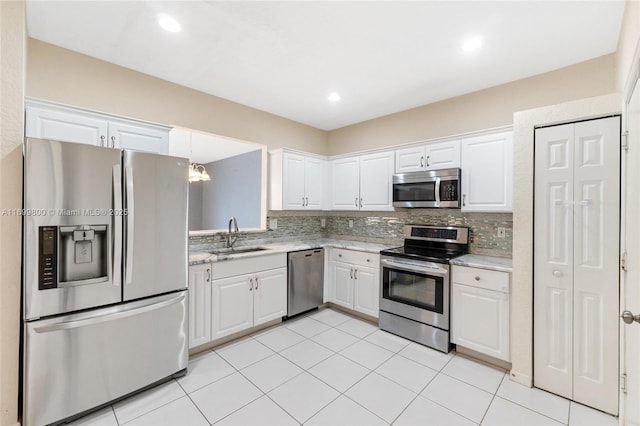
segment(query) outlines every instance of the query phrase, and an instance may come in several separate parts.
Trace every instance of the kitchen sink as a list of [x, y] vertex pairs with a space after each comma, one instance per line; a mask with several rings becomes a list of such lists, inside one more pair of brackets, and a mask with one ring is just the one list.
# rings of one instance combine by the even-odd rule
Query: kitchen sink
[[261, 247], [242, 247], [238, 248], [220, 248], [208, 251], [208, 253], [216, 255], [221, 254], [230, 254], [247, 253], [260, 251], [267, 250], [267, 248]]

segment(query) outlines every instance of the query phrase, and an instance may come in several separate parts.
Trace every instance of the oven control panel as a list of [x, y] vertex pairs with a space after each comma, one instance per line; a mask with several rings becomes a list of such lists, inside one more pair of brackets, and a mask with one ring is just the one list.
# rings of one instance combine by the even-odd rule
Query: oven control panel
[[468, 244], [469, 228], [456, 226], [440, 226], [418, 225], [405, 225], [404, 230], [404, 234], [407, 239], [421, 240], [446, 243]]

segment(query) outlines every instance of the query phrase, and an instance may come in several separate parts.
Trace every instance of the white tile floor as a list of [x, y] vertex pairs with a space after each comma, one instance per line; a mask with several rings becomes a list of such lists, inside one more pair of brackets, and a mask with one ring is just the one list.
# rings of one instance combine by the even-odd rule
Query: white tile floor
[[540, 390], [527, 388], [510, 381], [505, 371], [479, 363], [453, 353], [444, 354], [382, 331], [372, 324], [331, 309], [325, 309], [241, 339], [229, 345], [191, 357], [188, 375], [127, 399], [81, 419], [72, 424], [88, 426], [147, 425], [300, 425], [474, 425], [617, 425], [616, 418]]

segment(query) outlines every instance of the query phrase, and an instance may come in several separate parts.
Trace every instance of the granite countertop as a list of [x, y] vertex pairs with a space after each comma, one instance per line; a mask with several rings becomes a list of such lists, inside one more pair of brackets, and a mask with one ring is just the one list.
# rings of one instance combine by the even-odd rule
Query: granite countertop
[[512, 259], [508, 258], [482, 255], [468, 254], [453, 259], [449, 262], [453, 265], [458, 265], [505, 272], [512, 272]]
[[[230, 253], [211, 254], [207, 252], [193, 252], [189, 254], [189, 264], [193, 265], [205, 263], [244, 258], [296, 251], [322, 247], [333, 247], [374, 253], [378, 253], [382, 250], [398, 246], [397, 244], [384, 244], [370, 243], [346, 240], [326, 239], [315, 239], [284, 243], [281, 242], [277, 243], [257, 244], [256, 246], [266, 248], [262, 250], [250, 252], [238, 253], [228, 252]], [[240, 245], [237, 249], [243, 249]]]

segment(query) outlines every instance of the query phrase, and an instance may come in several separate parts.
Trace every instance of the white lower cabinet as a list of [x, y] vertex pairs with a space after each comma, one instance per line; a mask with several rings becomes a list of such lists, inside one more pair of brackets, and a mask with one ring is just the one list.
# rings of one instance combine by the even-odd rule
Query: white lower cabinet
[[189, 298], [189, 348], [196, 347], [211, 341], [211, 275], [212, 263], [204, 263], [190, 266], [188, 276]]
[[285, 253], [218, 262], [214, 264], [213, 273], [212, 298], [212, 341], [287, 315], [287, 280], [286, 253]]
[[379, 290], [380, 286], [379, 255], [365, 252], [332, 248], [329, 266], [329, 300], [336, 304], [377, 318], [379, 314]]
[[506, 361], [510, 361], [509, 317], [509, 288], [510, 274], [506, 272], [495, 271], [454, 265], [452, 269], [451, 326], [451, 343]]
[[270, 321], [287, 316], [287, 280], [286, 253], [269, 255], [189, 266], [189, 303], [190, 307], [189, 318], [189, 347], [193, 348]]

